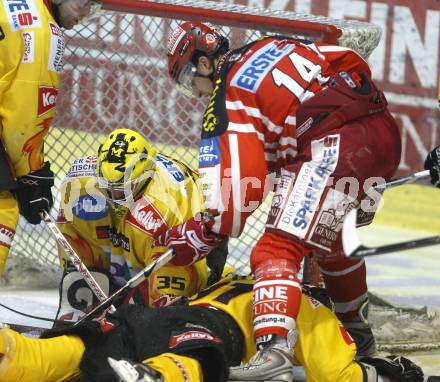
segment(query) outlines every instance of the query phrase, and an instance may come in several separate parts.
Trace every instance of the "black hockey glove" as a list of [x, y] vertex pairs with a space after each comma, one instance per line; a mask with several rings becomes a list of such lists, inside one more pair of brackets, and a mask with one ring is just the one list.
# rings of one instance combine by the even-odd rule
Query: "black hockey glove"
[[53, 204], [53, 200], [51, 188], [54, 184], [54, 173], [50, 170], [50, 166], [49, 162], [45, 162], [42, 168], [24, 176], [18, 178], [18, 187], [15, 191], [16, 197], [18, 201], [21, 215], [25, 217], [28, 222], [32, 224], [39, 224], [41, 221], [40, 211], [49, 211]]
[[222, 275], [226, 262], [228, 254], [228, 239], [226, 239], [224, 243], [220, 246], [211, 250], [207, 257], [207, 263], [209, 270], [209, 276], [207, 282], [207, 287], [219, 281]]
[[431, 180], [431, 184], [432, 184], [436, 187], [440, 187], [440, 182], [439, 178], [440, 170], [440, 146], [438, 146], [429, 153], [425, 161], [424, 166], [425, 169], [430, 171]]
[[421, 368], [410, 360], [402, 356], [395, 356], [391, 355], [386, 357], [365, 357], [360, 360], [361, 363], [365, 363], [375, 367], [378, 373], [382, 375], [387, 376], [393, 381], [398, 382], [424, 382], [424, 374]]

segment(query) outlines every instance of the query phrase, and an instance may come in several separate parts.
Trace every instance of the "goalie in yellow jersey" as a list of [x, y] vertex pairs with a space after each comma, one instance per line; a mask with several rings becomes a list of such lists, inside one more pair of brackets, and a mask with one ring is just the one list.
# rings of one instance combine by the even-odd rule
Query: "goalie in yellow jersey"
[[[88, 156], [74, 161], [61, 187], [61, 209], [56, 223], [106, 293], [121, 286], [167, 248], [155, 245], [154, 238], [202, 212], [203, 201], [197, 185], [198, 175], [184, 164], [160, 153], [139, 133], [129, 129], [117, 129], [110, 133], [101, 146], [97, 156]], [[141, 304], [159, 306], [168, 302], [169, 297], [190, 296], [205, 286], [208, 280], [206, 259], [185, 267], [169, 264], [160, 269], [131, 296], [133, 301]], [[57, 317], [64, 321], [75, 321], [97, 301], [81, 274], [71, 265], [61, 249], [60, 256], [65, 270], [61, 284], [60, 308]], [[216, 274], [220, 276], [226, 258], [217, 251], [214, 261], [208, 259], [211, 266], [211, 279]]]
[[[247, 360], [256, 351], [253, 339], [252, 302], [253, 278], [228, 275], [190, 300], [189, 304], [152, 309], [136, 305], [123, 305], [112, 315], [108, 316], [106, 322], [88, 321], [76, 327], [50, 331], [43, 334], [44, 339], [31, 339], [9, 329], [0, 330], [0, 382], [27, 382], [31, 381], [48, 382], [62, 381], [105, 382], [121, 381], [126, 382], [227, 382], [229, 367]], [[254, 363], [256, 370], [253, 381], [269, 381], [288, 382], [304, 380], [304, 372], [308, 382], [422, 382], [424, 378], [422, 370], [408, 359], [398, 356], [367, 358], [355, 361], [356, 345], [333, 312], [314, 297], [321, 296], [312, 289], [303, 290], [301, 305], [297, 321], [297, 328], [300, 334], [290, 354], [285, 354], [285, 348], [273, 349], [271, 368], [263, 367], [260, 374], [258, 361]], [[290, 358], [304, 369], [291, 367]], [[439, 381], [435, 377], [427, 381]]]

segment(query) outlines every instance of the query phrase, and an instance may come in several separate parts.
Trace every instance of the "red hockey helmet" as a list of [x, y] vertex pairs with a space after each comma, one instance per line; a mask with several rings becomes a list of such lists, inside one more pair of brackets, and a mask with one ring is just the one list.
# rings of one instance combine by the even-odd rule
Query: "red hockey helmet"
[[167, 49], [168, 67], [169, 74], [174, 81], [188, 91], [192, 93], [192, 79], [196, 72], [196, 67], [192, 60], [195, 52], [200, 52], [209, 57], [215, 56], [218, 53], [226, 52], [229, 47], [229, 42], [227, 38], [219, 34], [217, 30], [210, 23], [194, 22], [184, 22], [171, 32], [168, 39]]

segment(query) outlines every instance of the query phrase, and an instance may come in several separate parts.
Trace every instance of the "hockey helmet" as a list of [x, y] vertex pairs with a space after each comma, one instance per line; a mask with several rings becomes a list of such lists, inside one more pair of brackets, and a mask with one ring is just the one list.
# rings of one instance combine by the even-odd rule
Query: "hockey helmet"
[[140, 197], [149, 179], [154, 175], [157, 151], [140, 133], [122, 127], [111, 132], [99, 149], [96, 169], [97, 173], [99, 187], [103, 190], [110, 202], [129, 207], [129, 205]]
[[223, 36], [209, 23], [197, 22], [184, 22], [171, 32], [168, 38], [167, 49], [168, 69], [170, 77], [178, 84], [178, 89], [187, 94], [192, 92], [192, 81], [197, 71], [196, 66], [192, 60], [196, 51], [210, 57], [226, 52], [229, 48], [229, 40]]

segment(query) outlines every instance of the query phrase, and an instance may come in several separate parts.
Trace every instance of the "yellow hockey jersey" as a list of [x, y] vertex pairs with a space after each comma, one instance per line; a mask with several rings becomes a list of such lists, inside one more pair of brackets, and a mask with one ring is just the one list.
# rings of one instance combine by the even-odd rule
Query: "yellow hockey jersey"
[[[158, 154], [154, 174], [143, 193], [130, 209], [119, 215], [118, 211], [111, 207], [99, 189], [95, 173], [97, 156], [88, 156], [74, 160], [61, 187], [61, 205], [57, 223], [59, 227], [79, 254], [87, 267], [109, 271], [114, 281], [123, 284], [153, 260], [158, 255], [164, 252], [166, 248], [154, 246], [154, 237], [183, 222], [202, 210], [202, 197], [198, 191], [196, 174], [187, 166], [162, 154]], [[191, 266], [179, 267], [169, 264], [159, 270], [150, 278], [149, 297], [151, 303], [163, 295], [180, 296], [191, 296], [206, 285], [207, 275], [206, 261], [202, 260]], [[60, 253], [62, 261], [66, 260], [65, 255]]]
[[[298, 365], [303, 365], [308, 381], [313, 382], [335, 381], [342, 382], [357, 382], [363, 380], [361, 367], [354, 361], [356, 353], [356, 345], [348, 333], [332, 311], [315, 299], [303, 293], [301, 297], [301, 303], [296, 325], [299, 335], [294, 348], [294, 359]], [[253, 335], [252, 290], [253, 292], [254, 279], [249, 276], [236, 276], [229, 274], [228, 276], [191, 298], [190, 304], [214, 307], [227, 313], [233, 318], [242, 331], [245, 343], [243, 361], [247, 362], [256, 351]]]
[[0, 5], [0, 137], [6, 149], [16, 176], [21, 176], [33, 171], [40, 169], [43, 162], [43, 140], [52, 122], [59, 85], [59, 75], [62, 69], [64, 49], [65, 45], [63, 33], [51, 14], [51, 5], [50, 0], [46, 3], [41, 0], [3, 0]]

